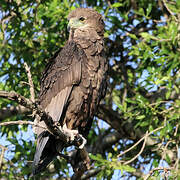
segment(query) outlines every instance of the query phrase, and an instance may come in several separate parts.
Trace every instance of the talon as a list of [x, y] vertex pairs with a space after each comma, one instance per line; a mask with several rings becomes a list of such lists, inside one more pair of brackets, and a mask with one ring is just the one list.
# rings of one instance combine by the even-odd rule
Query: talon
[[78, 146], [79, 149], [83, 149], [85, 145], [87, 142], [87, 140], [80, 134], [78, 134], [77, 139], [78, 137], [77, 141], [79, 141], [78, 144], [80, 143], [80, 145], [78, 145]]
[[69, 141], [74, 141], [75, 137], [76, 135], [77, 137], [78, 131], [79, 130], [72, 130], [67, 128], [66, 124], [64, 124], [62, 128], [63, 133], [69, 138]]
[[73, 142], [76, 138], [76, 142], [74, 143], [78, 144], [75, 146], [78, 146], [79, 149], [83, 149], [85, 145], [87, 142], [87, 140], [80, 134], [79, 134], [78, 130], [72, 130], [67, 128], [66, 124], [64, 124], [62, 128], [60, 127], [64, 134], [68, 137], [70, 142]]

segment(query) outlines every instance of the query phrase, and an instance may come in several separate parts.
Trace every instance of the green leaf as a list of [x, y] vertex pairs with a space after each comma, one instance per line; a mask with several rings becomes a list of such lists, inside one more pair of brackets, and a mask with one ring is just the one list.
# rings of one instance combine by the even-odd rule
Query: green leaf
[[149, 125], [149, 122], [145, 121], [144, 121], [139, 124], [141, 125], [139, 126], [144, 127]]
[[152, 8], [152, 4], [150, 2], [148, 5], [146, 16], [150, 16], [149, 15], [151, 12]]
[[135, 34], [128, 33], [128, 37], [129, 36], [133, 39], [137, 40], [138, 39]]
[[123, 4], [118, 2], [116, 4], [115, 2], [112, 6], [113, 8], [117, 8], [123, 6]]
[[169, 89], [166, 93], [166, 99], [170, 99], [169, 98], [171, 94], [171, 91]]
[[139, 120], [146, 118], [145, 117], [145, 115], [140, 115], [135, 118]]
[[139, 34], [141, 35], [141, 36], [147, 40], [152, 39], [156, 40], [156, 38], [148, 33], [147, 32], [143, 32]]

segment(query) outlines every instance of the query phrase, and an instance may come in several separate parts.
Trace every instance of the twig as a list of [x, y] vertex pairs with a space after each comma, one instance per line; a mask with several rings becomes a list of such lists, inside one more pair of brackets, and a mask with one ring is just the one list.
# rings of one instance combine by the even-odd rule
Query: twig
[[176, 160], [174, 164], [174, 170], [175, 168], [178, 173], [179, 165], [179, 147], [177, 143], [176, 145], [176, 152], [177, 156]]
[[178, 22], [178, 21], [173, 12], [169, 9], [168, 5], [167, 5], [165, 0], [162, 0], [163, 3], [167, 10], [171, 15], [172, 16], [174, 17], [176, 22]]
[[137, 155], [128, 161], [127, 161], [123, 164], [126, 165], [132, 162], [137, 158], [138, 158], [143, 151], [145, 147], [148, 134], [148, 132], [146, 132], [146, 135], [145, 135], [143, 144], [141, 149]]
[[164, 126], [160, 126], [162, 127], [157, 128], [150, 132], [146, 135], [141, 138], [141, 139], [128, 149], [123, 152], [116, 157], [120, 157], [125, 154], [131, 150], [135, 147], [147, 137], [154, 133], [155, 132], [163, 128], [164, 128]]
[[167, 168], [163, 167], [158, 167], [153, 169], [146, 175], [146, 177], [144, 179], [144, 180], [148, 180], [152, 174], [156, 171], [158, 171], [163, 170], [166, 174], [168, 170], [169, 171], [170, 171], [174, 168], [170, 167], [165, 167]]
[[30, 88], [30, 90], [31, 98], [30, 98], [32, 102], [35, 102], [35, 97], [34, 88], [34, 84], [33, 83], [31, 74], [30, 69], [26, 62], [24, 62], [24, 66], [27, 73], [28, 81]]
[[176, 136], [178, 131], [179, 125], [180, 124], [176, 124], [175, 133], [174, 131], [174, 136]]
[[95, 169], [90, 169], [90, 170], [85, 173], [87, 174], [84, 174], [81, 178], [81, 180], [86, 180], [90, 178], [91, 177], [95, 176], [101, 171], [105, 169], [105, 166], [100, 167]]
[[162, 156], [160, 161], [165, 159], [167, 155], [168, 154], [169, 156], [168, 152], [167, 151], [169, 144], [174, 142], [175, 141], [171, 140], [167, 142], [164, 148], [162, 148], [163, 152], [162, 151]]
[[6, 150], [8, 149], [4, 146], [0, 145], [0, 147], [2, 150], [0, 158], [0, 171], [2, 166], [3, 161], [3, 157], [4, 157], [5, 150]]
[[34, 123], [35, 122], [28, 121], [24, 121], [21, 120], [17, 121], [12, 121], [0, 123], [0, 126], [14, 125], [30, 125], [42, 128], [48, 131], [47, 127], [42, 126]]

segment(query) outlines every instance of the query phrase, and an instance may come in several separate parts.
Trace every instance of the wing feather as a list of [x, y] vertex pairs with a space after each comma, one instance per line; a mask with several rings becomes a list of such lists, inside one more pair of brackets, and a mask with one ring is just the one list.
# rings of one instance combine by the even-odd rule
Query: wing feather
[[[61, 119], [62, 113], [67, 104], [68, 100], [70, 96], [74, 85], [75, 85], [79, 84], [81, 80], [82, 68], [82, 61], [87, 58], [84, 52], [81, 48], [79, 48], [75, 42], [71, 41], [66, 44], [63, 49], [59, 52], [53, 60], [52, 57], [50, 62], [43, 73], [41, 81], [41, 88], [39, 98], [40, 104], [45, 111], [49, 113], [49, 114], [53, 119], [54, 121], [58, 121]], [[35, 128], [35, 132], [37, 135], [41, 134], [44, 130], [44, 129], [37, 127], [39, 128]], [[38, 118], [34, 121], [44, 127], [45, 123]]]
[[45, 111], [49, 113], [49, 115], [54, 119], [52, 120], [56, 121], [60, 120], [60, 118], [62, 114], [64, 108], [66, 104], [72, 89], [72, 85], [71, 87], [67, 87], [59, 92], [55, 97], [53, 97], [51, 101], [45, 109]]
[[[70, 97], [73, 90], [73, 86], [80, 84], [82, 73], [82, 64], [81, 64], [83, 60], [87, 59], [86, 55], [82, 49], [78, 47], [76, 43], [72, 41], [67, 43], [62, 50], [58, 54], [57, 52], [53, 59], [52, 57], [50, 62], [47, 66], [42, 76], [41, 81], [41, 88], [40, 92], [39, 99], [40, 104], [45, 111], [52, 117], [53, 121], [58, 121], [63, 125], [63, 119], [66, 112], [64, 111], [68, 104], [68, 100]], [[56, 143], [55, 137], [51, 135], [47, 130], [46, 132], [43, 128], [37, 127], [33, 131], [38, 135], [37, 146], [36, 151], [33, 163], [33, 173], [34, 175], [42, 171], [57, 154], [57, 151], [62, 150], [64, 145], [61, 143]], [[46, 127], [45, 123], [38, 117], [34, 121], [41, 126]]]

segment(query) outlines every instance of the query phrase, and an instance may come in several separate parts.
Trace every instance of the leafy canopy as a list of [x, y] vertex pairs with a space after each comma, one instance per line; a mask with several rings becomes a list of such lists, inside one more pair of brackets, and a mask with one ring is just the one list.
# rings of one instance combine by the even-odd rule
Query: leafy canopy
[[[19, 0], [9, 1], [2, 0], [0, 9], [1, 13], [0, 30], [0, 90], [12, 91], [12, 90], [29, 98], [30, 94], [27, 75], [24, 66], [25, 61], [31, 69], [32, 77], [35, 86], [36, 98], [39, 91], [40, 75], [44, 68], [48, 60], [59, 48], [63, 47], [68, 37], [67, 24], [67, 14], [76, 7], [93, 7], [99, 12], [104, 15], [106, 26], [105, 39], [105, 43], [107, 51], [106, 55], [109, 61], [109, 82], [108, 91], [105, 99], [101, 104], [89, 136], [87, 145], [91, 151], [91, 157], [94, 161], [94, 167], [98, 174], [95, 179], [118, 179], [122, 177], [128, 178], [142, 179], [148, 176], [155, 176], [158, 180], [162, 176], [168, 176], [169, 180], [179, 177], [178, 147], [180, 131], [179, 130], [179, 108], [180, 102], [179, 98], [180, 50], [180, 2], [175, 0], [169, 1], [164, 0], [160, 1], [139, 0], [139, 1], [122, 0], [118, 1], [116, 0], [104, 1], [106, 0], [84, 1], [52, 0], [41, 1], [39, 0], [23, 1]], [[8, 179], [28, 179], [31, 172], [31, 165], [35, 149], [34, 138], [31, 126], [0, 126], [1, 139], [6, 139], [7, 149], [3, 155], [3, 148], [0, 146], [3, 157], [2, 164], [0, 161], [1, 171], [0, 177], [4, 177]], [[5, 99], [0, 99], [0, 122], [19, 120], [33, 120], [30, 112], [21, 108], [15, 103]], [[60, 177], [70, 177], [73, 173], [64, 159], [58, 159], [42, 174], [41, 179], [47, 177], [53, 179]], [[120, 156], [118, 155], [128, 149], [135, 143], [145, 136], [146, 132], [152, 132], [131, 150]], [[160, 171], [153, 168], [168, 166], [172, 172], [170, 174], [162, 168]], [[5, 141], [0, 140], [0, 144], [3, 145]], [[144, 170], [148, 168], [148, 172]], [[145, 145], [143, 148], [143, 141]]]

